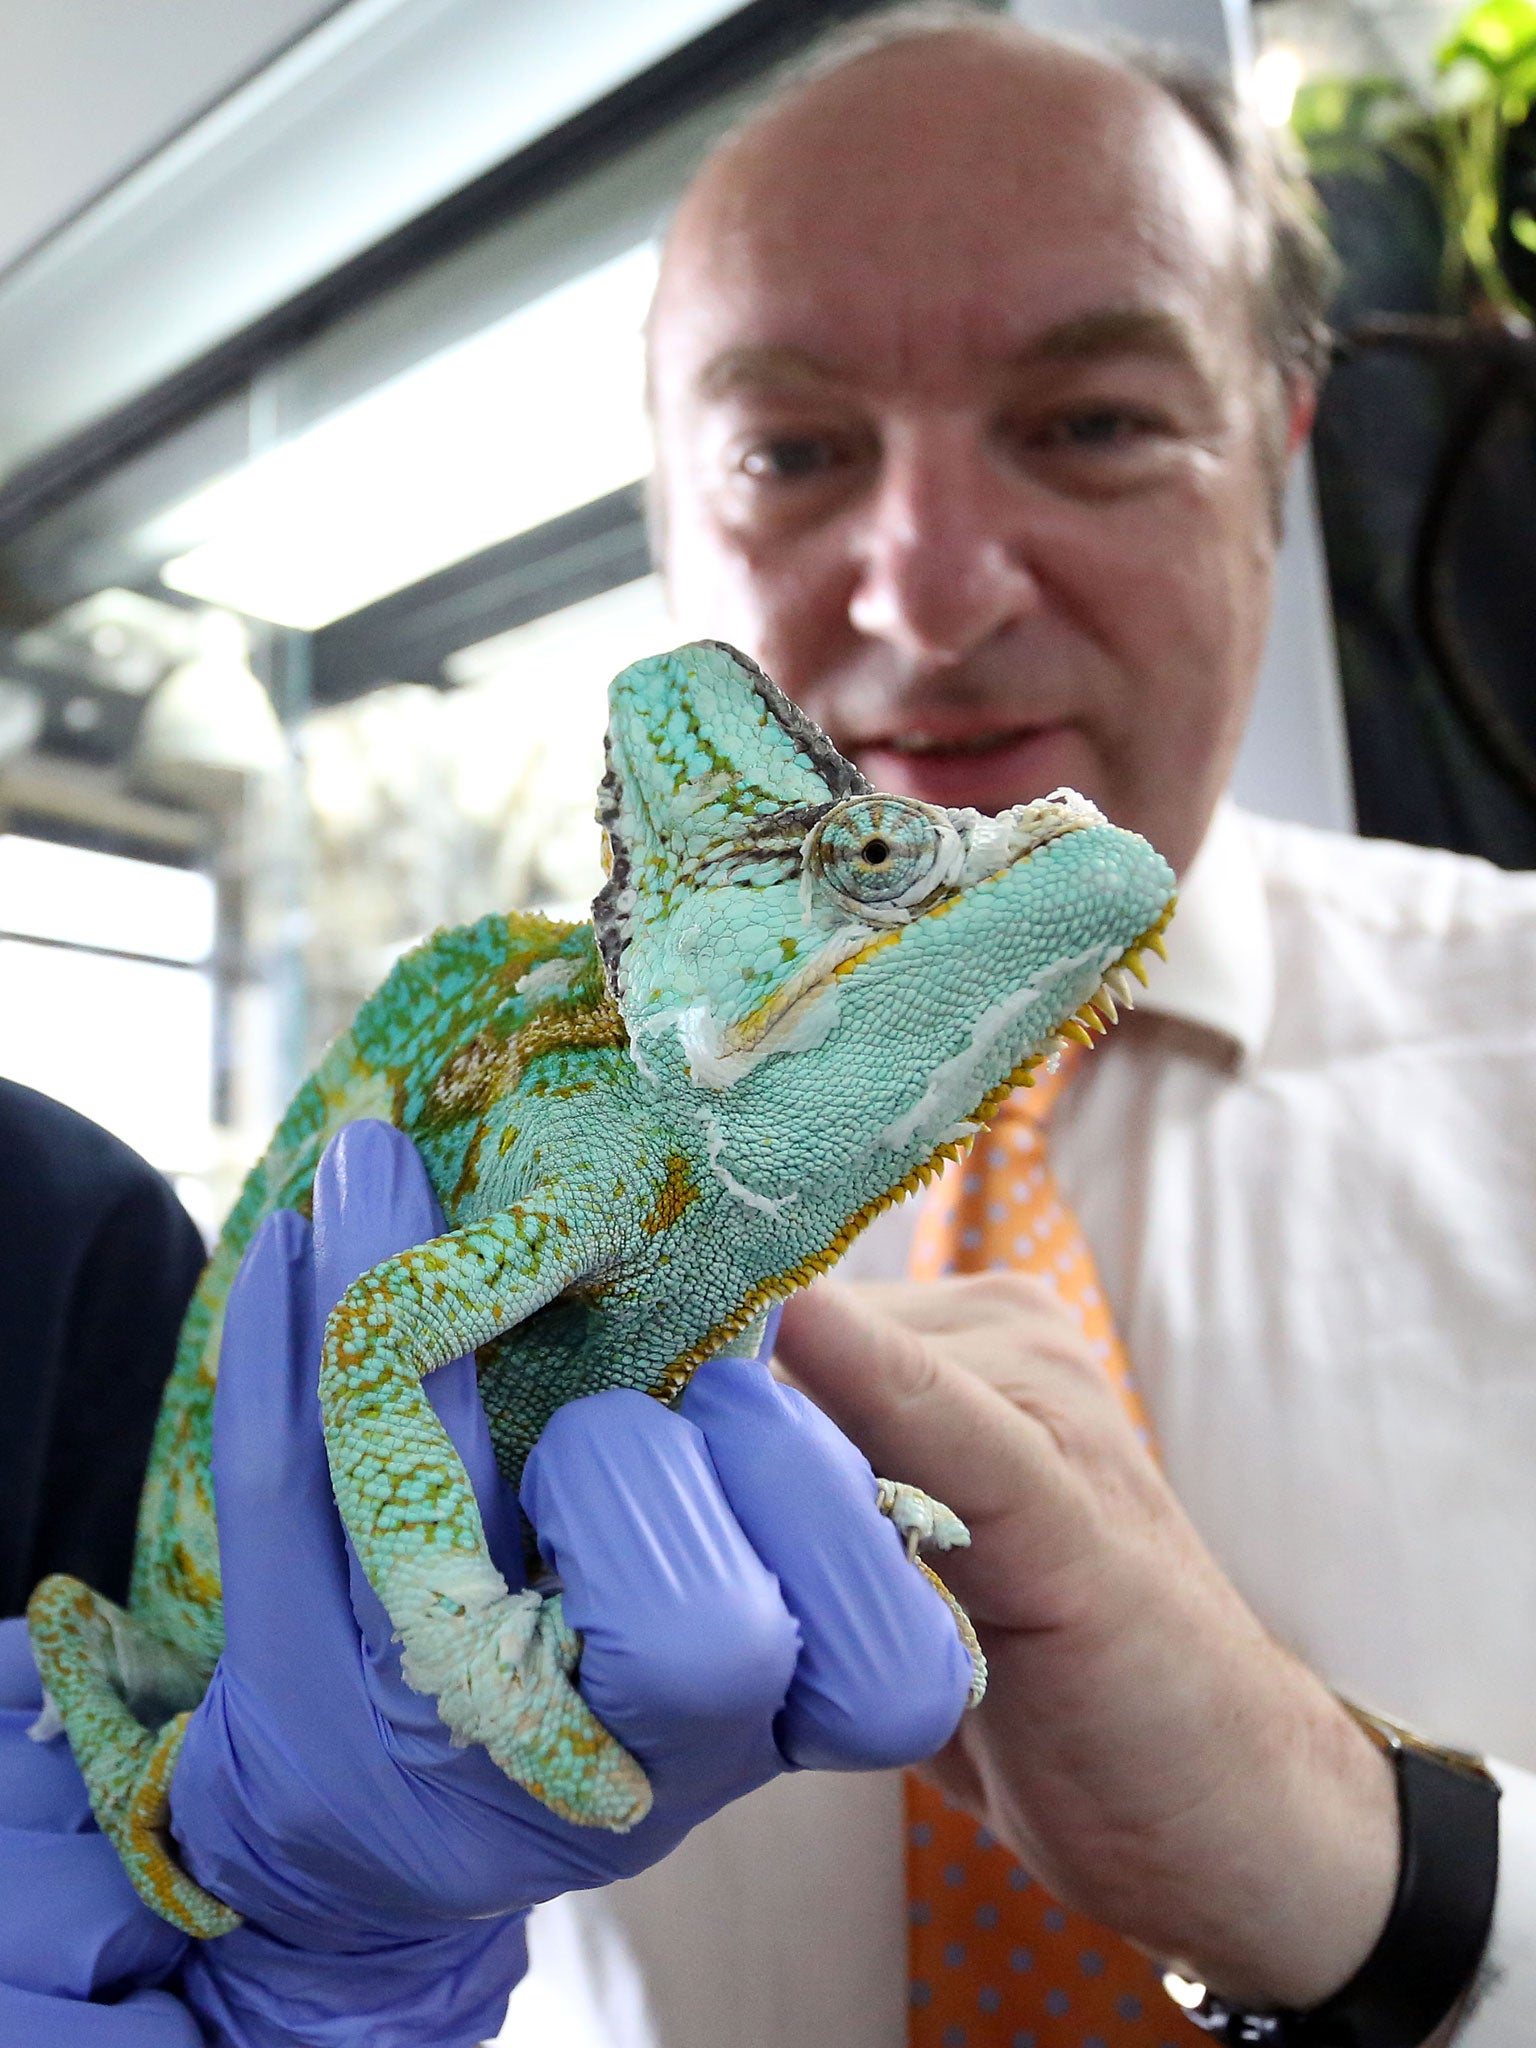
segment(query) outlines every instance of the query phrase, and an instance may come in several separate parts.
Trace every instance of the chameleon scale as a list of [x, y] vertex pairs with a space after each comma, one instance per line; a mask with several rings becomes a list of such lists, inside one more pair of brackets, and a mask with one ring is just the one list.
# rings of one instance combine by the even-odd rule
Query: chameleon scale
[[[246, 1184], [190, 1305], [150, 1456], [128, 1613], [64, 1576], [43, 1581], [29, 1609], [35, 1655], [104, 1827], [144, 1899], [177, 1925], [204, 1937], [228, 1931], [237, 1916], [179, 1868], [166, 1821], [184, 1715], [199, 1700], [222, 1644], [218, 1540], [208, 1465], [223, 1304], [244, 1248], [275, 1207], [307, 1209], [322, 1148], [347, 1121], [387, 1118], [419, 1146], [449, 1229], [359, 1278], [328, 1320], [320, 1380], [327, 1453], [340, 1514], [401, 1639], [404, 1671], [461, 1742], [475, 1742], [553, 1812], [577, 1823], [627, 1830], [650, 1804], [644, 1772], [592, 1715], [576, 1687], [580, 1645], [553, 1598], [510, 1592], [489, 1556], [467, 1477], [420, 1388], [424, 1374], [473, 1349], [498, 1464], [514, 1485], [545, 1422], [563, 1402], [616, 1385], [675, 1400], [695, 1368], [838, 1257], [862, 1227], [961, 1152], [1005, 1094], [1062, 1040], [1103, 1031], [1172, 910], [1173, 875], [1152, 849], [1067, 791], [991, 818], [880, 796], [753, 664], [715, 642], [639, 661], [612, 685], [607, 773], [598, 799], [610, 869], [588, 925], [512, 913], [436, 934], [400, 962], [303, 1085]], [[912, 1488], [881, 1482], [880, 1503], [915, 1549], [966, 1540], [956, 1518]], [[978, 1675], [980, 1646], [956, 1608]]]

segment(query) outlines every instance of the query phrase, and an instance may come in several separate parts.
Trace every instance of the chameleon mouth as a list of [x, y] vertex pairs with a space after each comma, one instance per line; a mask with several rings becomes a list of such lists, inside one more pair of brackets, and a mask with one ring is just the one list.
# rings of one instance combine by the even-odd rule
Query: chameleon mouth
[[1129, 945], [1105, 971], [1098, 989], [1045, 1041], [985, 1096], [966, 1121], [977, 1128], [968, 1135], [944, 1142], [893, 1185], [867, 1202], [838, 1229], [829, 1242], [752, 1289], [736, 1312], [721, 1321], [671, 1365], [664, 1379], [660, 1398], [671, 1400], [686, 1386], [694, 1370], [748, 1324], [761, 1311], [807, 1285], [833, 1265], [876, 1216], [938, 1178], [946, 1162], [963, 1157], [973, 1138], [1016, 1086], [1033, 1086], [1036, 1070], [1072, 1042], [1089, 1047], [1117, 1021], [1119, 1009], [1133, 1008], [1132, 981], [1147, 984], [1143, 956], [1147, 951], [1166, 959], [1163, 935], [1177, 903], [1171, 896], [1159, 917]]
[[[1063, 1021], [1041, 1046], [1031, 1053], [983, 1098], [968, 1120], [982, 1126], [1015, 1088], [1034, 1086], [1037, 1069], [1075, 1044], [1089, 1050], [1118, 1020], [1119, 1009], [1134, 1009], [1133, 979], [1145, 987], [1148, 979], [1142, 956], [1149, 951], [1166, 960], [1164, 933], [1176, 909], [1177, 897], [1171, 895], [1162, 912], [1106, 969], [1097, 990]], [[925, 1167], [917, 1170], [924, 1180], [934, 1177], [944, 1160], [961, 1156], [967, 1142], [939, 1147]]]

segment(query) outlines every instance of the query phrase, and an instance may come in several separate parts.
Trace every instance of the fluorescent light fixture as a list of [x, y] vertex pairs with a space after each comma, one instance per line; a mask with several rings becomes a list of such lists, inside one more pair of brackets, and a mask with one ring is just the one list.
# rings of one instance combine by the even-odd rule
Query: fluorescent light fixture
[[206, 537], [163, 567], [162, 581], [178, 591], [278, 624], [313, 631], [433, 572], [645, 476], [651, 460], [643, 397], [643, 324], [655, 276], [655, 250], [647, 243], [620, 256], [398, 376], [201, 491], [168, 514], [167, 526]]
[[205, 961], [213, 948], [215, 908], [213, 881], [202, 873], [14, 834], [0, 835], [0, 929], [9, 934], [194, 964]]

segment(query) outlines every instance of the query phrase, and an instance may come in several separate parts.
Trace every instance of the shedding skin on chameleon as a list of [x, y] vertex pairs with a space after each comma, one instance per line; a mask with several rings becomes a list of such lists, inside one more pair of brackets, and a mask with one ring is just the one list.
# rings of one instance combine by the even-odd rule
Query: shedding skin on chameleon
[[[750, 1335], [770, 1307], [829, 1267], [870, 1220], [963, 1151], [1004, 1096], [1068, 1037], [1087, 1042], [1107, 1028], [1172, 912], [1174, 877], [1157, 853], [1068, 790], [992, 817], [879, 795], [758, 669], [726, 646], [706, 641], [636, 663], [612, 684], [607, 773], [598, 798], [610, 869], [589, 926], [512, 913], [436, 934], [402, 960], [301, 1088], [234, 1210], [189, 1308], [150, 1459], [128, 1613], [63, 1575], [42, 1582], [28, 1609], [36, 1658], [105, 1830], [147, 1903], [191, 1934], [218, 1936], [238, 1918], [180, 1868], [169, 1832], [169, 1787], [188, 1712], [200, 1698], [223, 1642], [217, 1538], [210, 1474], [212, 1412], [223, 1305], [241, 1256], [261, 1220], [280, 1206], [307, 1212], [321, 1150], [349, 1120], [388, 1118], [418, 1145], [450, 1228], [359, 1278], [327, 1322], [320, 1379], [325, 1434], [336, 1500], [362, 1564], [397, 1630], [407, 1681], [433, 1697], [457, 1744], [482, 1743], [501, 1770], [572, 1822], [627, 1831], [651, 1803], [645, 1773], [585, 1706], [576, 1685], [580, 1646], [555, 1595], [511, 1591], [489, 1556], [468, 1478], [422, 1391], [422, 1376], [473, 1349], [499, 1467], [513, 1486], [541, 1429], [561, 1403], [616, 1385], [675, 1401], [699, 1364]], [[912, 1487], [880, 1480], [877, 1501], [955, 1614], [981, 1690], [985, 1668], [969, 1622], [916, 1552], [969, 1540], [956, 1516]]]

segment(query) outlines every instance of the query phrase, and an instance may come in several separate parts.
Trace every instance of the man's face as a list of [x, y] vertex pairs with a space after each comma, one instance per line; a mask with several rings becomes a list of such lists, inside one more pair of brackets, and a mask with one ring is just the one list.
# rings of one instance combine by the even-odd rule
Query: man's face
[[883, 790], [992, 811], [1070, 784], [1185, 866], [1197, 847], [1235, 751], [1264, 640], [1273, 552], [1271, 505], [1276, 383], [1252, 345], [1230, 184], [1204, 140], [1152, 89], [1074, 54], [956, 37], [883, 52], [817, 85], [715, 158], [683, 205], [668, 248], [651, 334], [664, 556], [676, 608], [692, 628], [743, 645]]

